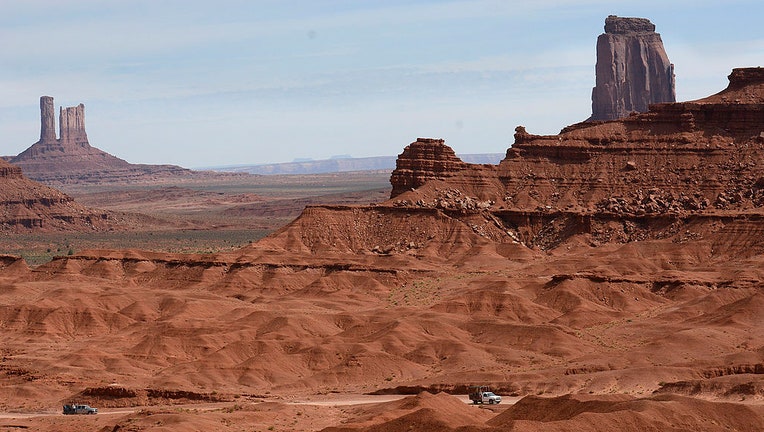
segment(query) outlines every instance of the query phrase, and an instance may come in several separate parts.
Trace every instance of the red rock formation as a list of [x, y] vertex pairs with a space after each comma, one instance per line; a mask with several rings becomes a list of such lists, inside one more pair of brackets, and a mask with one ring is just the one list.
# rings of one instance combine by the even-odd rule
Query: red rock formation
[[654, 31], [655, 27], [649, 20], [642, 18], [624, 18], [611, 15], [605, 21], [605, 33], [598, 36], [597, 45], [596, 83], [592, 93], [592, 115], [589, 120], [610, 120], [626, 117], [632, 112], [646, 112], [650, 103], [675, 102], [675, 84], [673, 68], [665, 52], [660, 35]]
[[[527, 244], [550, 247], [572, 234], [587, 233], [602, 241], [628, 241], [653, 237], [666, 237], [676, 234], [683, 218], [702, 217], [709, 221], [721, 214], [764, 213], [764, 73], [761, 68], [734, 69], [727, 89], [711, 97], [692, 102], [653, 104], [649, 112], [610, 122], [585, 122], [567, 127], [558, 135], [542, 136], [529, 134], [522, 126], [517, 128], [514, 143], [497, 169], [455, 162], [451, 152], [435, 152], [430, 147], [447, 148], [442, 142], [415, 142], [399, 156], [398, 166], [391, 179], [396, 205], [489, 212], [502, 221], [510, 234], [506, 241], [518, 238]], [[616, 219], [620, 229], [605, 228]], [[667, 218], [657, 225], [654, 218]], [[441, 162], [432, 159], [443, 154]], [[407, 192], [413, 186], [417, 192]]]
[[54, 103], [54, 99], [49, 96], [43, 96], [40, 98], [41, 120], [41, 133], [39, 142], [50, 143], [56, 140], [55, 130]]
[[76, 230], [105, 228], [109, 222], [106, 213], [94, 211], [76, 203], [71, 197], [59, 191], [23, 177], [21, 168], [0, 159], [0, 231], [11, 230], [41, 229], [46, 230], [61, 230], [72, 229]]
[[457, 157], [453, 149], [446, 145], [442, 139], [418, 138], [416, 141], [407, 146], [397, 159], [396, 167], [391, 176], [392, 190], [391, 197], [395, 197], [408, 190], [419, 187], [429, 180], [450, 178], [457, 172], [465, 168], [467, 164]]
[[84, 113], [84, 105], [80, 104], [74, 107], [61, 108], [59, 117], [60, 135], [61, 141], [68, 144], [70, 143], [84, 147], [90, 147], [85, 130]]
[[[35, 269], [4, 270], [0, 300], [4, 334], [2, 410], [17, 409], [19, 394], [27, 410], [40, 411], [74, 395], [100, 398], [113, 406], [130, 406], [155, 396], [164, 401], [202, 399], [211, 388], [245, 402], [269, 391], [282, 395], [405, 391], [409, 389], [464, 389], [476, 383], [488, 384], [504, 395], [535, 395], [485, 422], [490, 410], [470, 410], [461, 401], [424, 395], [378, 407], [359, 407], [354, 418], [334, 430], [538, 430], [661, 430], [683, 425], [700, 430], [711, 423], [718, 430], [762, 430], [761, 407], [749, 401], [761, 394], [764, 248], [764, 208], [757, 202], [762, 162], [761, 70], [733, 70], [730, 89], [703, 101], [653, 105], [650, 112], [615, 121], [573, 125], [558, 135], [538, 136], [518, 127], [515, 144], [497, 169], [455, 162], [441, 141], [415, 143], [402, 155], [397, 180], [418, 185], [377, 206], [309, 206], [300, 218], [268, 238], [233, 253], [191, 255], [95, 250], [58, 258]], [[466, 189], [480, 181], [502, 200], [477, 202]], [[660, 395], [634, 397], [658, 391], [701, 391], [697, 399]], [[116, 428], [167, 419], [140, 412], [139, 420], [125, 418]], [[742, 188], [712, 202], [705, 197], [729, 186]], [[666, 239], [592, 248], [597, 242]], [[244, 423], [245, 408], [221, 420]], [[716, 390], [727, 402], [704, 401]], [[273, 419], [273, 402], [264, 418]]]
[[58, 186], [69, 183], [86, 182], [130, 182], [166, 176], [193, 175], [191, 171], [174, 165], [148, 165], [132, 164], [90, 145], [85, 128], [84, 111], [84, 104], [73, 107], [61, 108], [59, 116], [60, 137], [56, 140], [53, 97], [43, 95], [40, 99], [41, 115], [41, 131], [40, 140], [15, 157], [10, 158], [10, 162], [22, 168], [26, 176], [35, 180]]
[[91, 146], [88, 141], [84, 121], [84, 104], [75, 107], [61, 108], [60, 113], [60, 138], [56, 140], [53, 113], [53, 97], [44, 96], [40, 98], [41, 112], [41, 136], [39, 141], [9, 161], [14, 164], [21, 167], [26, 175], [33, 179], [41, 181], [64, 178], [74, 178], [89, 173], [112, 169], [124, 169], [129, 167], [129, 163]]

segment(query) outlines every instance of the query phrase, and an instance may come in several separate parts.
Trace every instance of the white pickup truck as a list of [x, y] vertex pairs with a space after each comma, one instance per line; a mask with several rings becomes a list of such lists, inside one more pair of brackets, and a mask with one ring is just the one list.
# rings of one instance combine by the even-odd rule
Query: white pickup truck
[[486, 387], [478, 387], [476, 391], [469, 394], [469, 399], [475, 404], [499, 404], [501, 401], [501, 396], [497, 395], [490, 391]]
[[73, 404], [69, 405], [63, 405], [63, 414], [67, 415], [78, 414], [97, 414], [98, 411], [97, 408], [94, 408], [87, 405], [79, 404]]

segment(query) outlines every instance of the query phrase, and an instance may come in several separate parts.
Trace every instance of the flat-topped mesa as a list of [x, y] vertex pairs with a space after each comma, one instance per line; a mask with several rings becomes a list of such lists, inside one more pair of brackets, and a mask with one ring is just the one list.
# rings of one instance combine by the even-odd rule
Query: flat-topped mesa
[[444, 179], [452, 176], [468, 165], [457, 157], [453, 149], [445, 144], [443, 139], [423, 138], [417, 138], [417, 140], [405, 147], [403, 151], [398, 157], [396, 163], [396, 168], [392, 173], [390, 181], [392, 185], [391, 199], [409, 190], [417, 188], [432, 179]]
[[611, 15], [606, 18], [605, 25], [605, 32], [609, 34], [626, 34], [647, 33], [651, 33], [655, 31], [655, 26], [649, 19], [643, 18], [632, 18], [620, 17], [613, 15]]
[[599, 36], [597, 42], [596, 84], [592, 92], [592, 116], [587, 120], [612, 120], [626, 117], [633, 112], [647, 112], [650, 104], [672, 102], [676, 101], [674, 69], [664, 49], [660, 34], [655, 32], [655, 25], [645, 18], [627, 18], [610, 15], [605, 22], [605, 33]]
[[752, 67], [750, 68], [737, 68], [733, 69], [731, 74], [728, 76], [730, 88], [740, 88], [751, 85], [764, 84], [764, 68], [760, 67]]

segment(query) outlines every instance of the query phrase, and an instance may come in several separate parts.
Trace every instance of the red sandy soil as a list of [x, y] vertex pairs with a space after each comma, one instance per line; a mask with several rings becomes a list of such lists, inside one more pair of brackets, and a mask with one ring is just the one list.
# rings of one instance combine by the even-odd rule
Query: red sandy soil
[[[612, 431], [764, 431], [764, 224], [764, 202], [759, 105], [747, 108], [737, 103], [707, 108], [692, 104], [670, 106], [620, 122], [576, 127], [558, 137], [537, 137], [518, 130], [518, 147], [498, 168], [449, 166], [429, 158], [440, 143], [425, 141], [411, 147], [408, 167], [393, 177], [402, 194], [374, 206], [308, 206], [297, 219], [260, 241], [240, 249], [216, 254], [179, 254], [108, 248], [80, 251], [31, 269], [18, 257], [0, 257], [0, 412], [57, 412], [63, 403], [76, 401], [110, 409], [144, 408], [138, 412], [80, 417], [0, 418], [0, 427], [62, 430], [145, 431], [324, 430], [333, 431]], [[291, 402], [343, 394], [414, 394], [411, 398], [363, 406], [300, 405]], [[446, 393], [465, 394], [473, 385], [490, 385], [499, 395], [521, 398], [514, 406], [475, 407]], [[764, 80], [764, 73], [754, 68], [738, 75]], [[721, 137], [723, 126], [729, 123], [737, 136]]]
[[[546, 253], [516, 245], [492, 243], [442, 214], [393, 213], [374, 207], [337, 213], [317, 207], [274, 236], [234, 253], [201, 256], [97, 250], [60, 258], [35, 269], [8, 257], [0, 273], [0, 320], [2, 324], [0, 411], [56, 410], [65, 401], [80, 400], [99, 407], [160, 406], [167, 403], [226, 401], [260, 397], [292, 399], [317, 394], [442, 390], [460, 392], [474, 384], [489, 384], [502, 394], [554, 396], [572, 394], [648, 399], [583, 416], [595, 426], [609, 423], [589, 417], [634, 415], [633, 426], [661, 428], [675, 415], [701, 416], [728, 425], [727, 407], [750, 407], [763, 399], [764, 340], [761, 254], [723, 246], [723, 237], [684, 242], [651, 241], [590, 247], [581, 235]], [[237, 430], [233, 428], [197, 429], [190, 413], [173, 413], [161, 422], [178, 422], [172, 430]], [[408, 240], [398, 251], [377, 252], [391, 231]], [[164, 430], [131, 413], [122, 420], [142, 424], [137, 430]], [[450, 408], [432, 413], [428, 425], [439, 425]], [[706, 408], [704, 398], [730, 403], [715, 411]], [[639, 415], [645, 404], [665, 417]], [[685, 394], [692, 398], [672, 399], [655, 391]], [[343, 227], [316, 231], [310, 225]], [[431, 238], [421, 245], [420, 232]], [[473, 427], [493, 426], [477, 420]], [[404, 413], [393, 421], [408, 422]]]

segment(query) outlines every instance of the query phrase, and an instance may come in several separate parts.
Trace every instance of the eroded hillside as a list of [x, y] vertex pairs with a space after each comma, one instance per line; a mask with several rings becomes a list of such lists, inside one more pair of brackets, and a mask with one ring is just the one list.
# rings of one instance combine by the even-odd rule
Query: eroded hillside
[[3, 324], [0, 409], [45, 409], [77, 396], [109, 408], [164, 401], [276, 399], [330, 393], [465, 392], [471, 385], [487, 384], [506, 396], [527, 397], [502, 413], [453, 406], [449, 395], [421, 396], [379, 409], [390, 414], [345, 410], [343, 430], [453, 430], [461, 426], [478, 430], [607, 430], [617, 424], [624, 430], [697, 429], [714, 421], [712, 430], [754, 430], [762, 424], [764, 345], [761, 234], [764, 228], [759, 193], [763, 123], [761, 69], [733, 70], [730, 89], [702, 101], [656, 105], [648, 112], [617, 121], [573, 125], [556, 136], [533, 136], [521, 129], [500, 166], [463, 164], [440, 140], [418, 140], [404, 151], [392, 176], [393, 198], [368, 206], [310, 206], [296, 220], [265, 239], [235, 252], [212, 255], [157, 254], [134, 250], [94, 250], [56, 259], [33, 270], [14, 257], [5, 257], [0, 275], [0, 320]]

